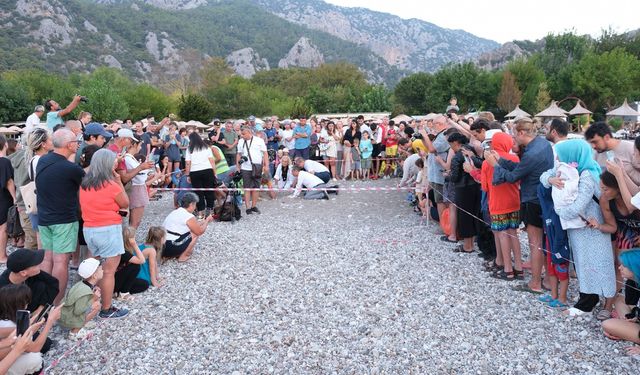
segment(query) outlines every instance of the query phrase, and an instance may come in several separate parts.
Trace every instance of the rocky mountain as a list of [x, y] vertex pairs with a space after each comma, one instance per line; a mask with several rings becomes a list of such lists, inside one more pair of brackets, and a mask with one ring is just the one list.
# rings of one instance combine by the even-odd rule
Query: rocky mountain
[[372, 82], [392, 84], [411, 71], [434, 71], [443, 64], [476, 58], [481, 52], [497, 47], [496, 43], [478, 38], [463, 31], [443, 29], [423, 21], [410, 20], [362, 9], [337, 7], [318, 0], [63, 0], [0, 0], [0, 70], [33, 67], [66, 73], [90, 71], [100, 66], [108, 66], [123, 70], [137, 79], [160, 83], [193, 73], [204, 60], [211, 56], [223, 57], [238, 74], [248, 78], [258, 71], [278, 67], [314, 67], [326, 62], [346, 61], [357, 65]]
[[320, 0], [252, 0], [272, 13], [289, 21], [314, 29], [324, 31], [341, 39], [365, 46], [392, 66], [413, 72], [422, 71], [433, 72], [447, 63], [474, 60], [480, 54], [497, 48], [499, 43], [477, 37], [465, 31], [445, 29], [434, 24], [416, 19], [403, 19], [399, 17], [362, 8], [349, 8], [332, 5]]

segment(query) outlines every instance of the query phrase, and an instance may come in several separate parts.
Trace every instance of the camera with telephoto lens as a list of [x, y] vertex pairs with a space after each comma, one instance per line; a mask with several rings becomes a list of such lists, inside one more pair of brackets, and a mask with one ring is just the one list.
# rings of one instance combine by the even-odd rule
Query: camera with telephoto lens
[[84, 103], [88, 103], [88, 98], [85, 96], [80, 96], [80, 102]]
[[241, 156], [239, 162], [241, 164], [242, 164], [248, 161], [248, 157], [246, 156]]

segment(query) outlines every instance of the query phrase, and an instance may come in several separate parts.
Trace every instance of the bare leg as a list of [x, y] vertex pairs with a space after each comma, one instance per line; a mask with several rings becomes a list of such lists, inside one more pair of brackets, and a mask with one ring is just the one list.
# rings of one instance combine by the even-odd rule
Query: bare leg
[[549, 279], [550, 294], [551, 296], [554, 300], [559, 298], [559, 292], [558, 287], [559, 283], [558, 282], [558, 278], [554, 276], [550, 276]]
[[52, 273], [53, 265], [53, 252], [48, 249], [45, 251], [45, 255], [43, 261], [40, 265], [40, 270], [46, 272], [50, 274]]
[[619, 339], [632, 342], [640, 345], [640, 325], [634, 322], [630, 322], [622, 319], [608, 319], [602, 323], [603, 330], [606, 336], [613, 339]]
[[195, 248], [196, 244], [197, 244], [198, 236], [192, 234], [192, 240], [188, 247], [186, 248], [184, 252], [178, 259], [179, 262], [184, 262], [188, 260], [192, 254]]
[[560, 280], [559, 283], [559, 290], [557, 299], [561, 302], [565, 304], [568, 304], [567, 299], [567, 295], [569, 284], [569, 279], [565, 280]]
[[511, 252], [513, 255], [514, 264], [514, 268], [519, 271], [522, 271], [523, 267], [522, 266], [522, 258], [521, 247], [520, 243], [516, 229], [510, 229], [506, 231], [505, 236], [509, 239]]
[[474, 237], [470, 237], [468, 238], [464, 238], [463, 241], [463, 250], [469, 252], [473, 250], [473, 243]]
[[118, 266], [120, 262], [120, 254], [118, 256], [107, 258], [103, 264], [103, 277], [99, 284], [101, 290], [102, 306], [102, 310], [106, 310], [110, 308], [112, 304], [112, 298], [114, 289], [115, 281], [115, 273]]
[[0, 261], [5, 262], [7, 261], [7, 255], [6, 250], [8, 238], [7, 230], [7, 226], [6, 221], [4, 224], [0, 225]]
[[[449, 217], [451, 232], [449, 236], [449, 240], [454, 241], [458, 240], [457, 239], [457, 210], [455, 206], [453, 205], [449, 205]], [[468, 251], [468, 248], [464, 248], [467, 249]]]
[[65, 294], [68, 281], [68, 267], [70, 258], [72, 253], [53, 253], [53, 261], [52, 276], [58, 279], [59, 283], [59, 291], [54, 301], [55, 305], [59, 304]]
[[139, 207], [130, 209], [129, 220], [129, 225], [135, 229], [137, 229], [139, 226], [144, 215], [145, 206], [142, 207]]
[[527, 225], [526, 229], [528, 236], [531, 258], [531, 269], [532, 277], [529, 283], [529, 287], [534, 290], [542, 290], [542, 272], [544, 260], [544, 256], [541, 248], [542, 234], [542, 229], [531, 225]]
[[[502, 232], [498, 232], [499, 242], [496, 242], [496, 247], [499, 243], [500, 250], [496, 249], [498, 254], [499, 253], [501, 254], [500, 258], [504, 267], [504, 272], [512, 272], [513, 268], [511, 260], [511, 253], [510, 242], [508, 237], [504, 231], [500, 231]], [[496, 264], [500, 264], [497, 261]]]

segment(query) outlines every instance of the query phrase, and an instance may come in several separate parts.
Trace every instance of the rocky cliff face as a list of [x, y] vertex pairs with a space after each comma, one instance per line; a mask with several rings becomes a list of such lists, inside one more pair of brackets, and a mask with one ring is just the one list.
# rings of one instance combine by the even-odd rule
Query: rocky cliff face
[[[183, 9], [191, 9], [207, 4], [207, 0], [143, 0], [142, 2], [161, 8], [166, 9], [172, 9], [176, 10]], [[125, 2], [127, 0], [95, 0], [95, 2], [105, 4], [112, 4]]]
[[303, 37], [294, 45], [286, 56], [279, 61], [278, 67], [281, 68], [297, 67], [310, 68], [318, 67], [324, 63], [324, 58], [321, 52], [311, 42], [308, 38]]
[[415, 19], [406, 20], [396, 16], [360, 8], [347, 8], [331, 5], [319, 0], [252, 0], [274, 14], [288, 20], [313, 29], [324, 31], [345, 40], [366, 46], [374, 53], [382, 57], [386, 62], [403, 70], [416, 71], [435, 71], [444, 64], [472, 60], [482, 53], [499, 47], [497, 43], [477, 37], [464, 31], [444, 29], [433, 24]]
[[225, 60], [230, 67], [239, 75], [246, 78], [249, 78], [259, 71], [264, 70], [270, 70], [269, 62], [265, 58], [261, 58], [259, 54], [253, 50], [253, 48], [248, 47], [233, 52], [227, 56]]

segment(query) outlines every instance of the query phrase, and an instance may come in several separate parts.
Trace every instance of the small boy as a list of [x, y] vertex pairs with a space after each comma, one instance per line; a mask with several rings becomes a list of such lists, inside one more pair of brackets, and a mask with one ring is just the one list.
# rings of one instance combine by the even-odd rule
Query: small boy
[[351, 149], [351, 153], [353, 164], [352, 175], [352, 179], [356, 180], [360, 179], [361, 167], [361, 152], [359, 146], [360, 141], [357, 137], [353, 141], [353, 146]]
[[360, 142], [360, 149], [362, 158], [361, 163], [363, 177], [364, 181], [369, 179], [369, 173], [372, 165], [371, 160], [373, 149], [372, 141], [369, 138], [369, 132], [363, 132], [362, 135], [362, 139]]
[[101, 306], [100, 298], [101, 296], [100, 288], [95, 286], [103, 278], [103, 270], [99, 260], [92, 258], [83, 260], [78, 268], [78, 275], [84, 279], [75, 284], [68, 292], [63, 302], [61, 314], [60, 323], [65, 327], [71, 329], [69, 337], [72, 339], [80, 338], [80, 330], [100, 312]]

